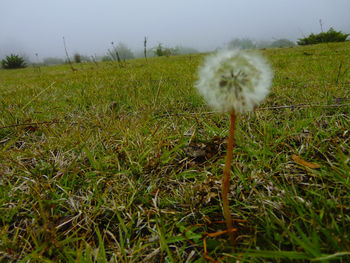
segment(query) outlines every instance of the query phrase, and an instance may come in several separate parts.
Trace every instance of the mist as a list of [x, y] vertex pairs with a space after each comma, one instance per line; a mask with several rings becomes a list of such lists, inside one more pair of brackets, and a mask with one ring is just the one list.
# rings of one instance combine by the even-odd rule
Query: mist
[[277, 39], [284, 38], [294, 41], [311, 33], [317, 33], [322, 30], [327, 31], [329, 27], [346, 32], [350, 32], [350, 22], [348, 14], [350, 7], [350, 1], [346, 0], [290, 0], [252, 0], [240, 1], [220, 0], [212, 1], [186, 0], [168, 1], [154, 0], [144, 1], [140, 0], [124, 1], [103, 0], [99, 1], [90, 0], [60, 1], [35, 0], [31, 1], [20, 0], [2, 1], [1, 6], [2, 14], [0, 18], [0, 59], [11, 53], [22, 54], [35, 61], [47, 57], [65, 57], [62, 37], [65, 37], [69, 54], [78, 53], [89, 56], [94, 55], [104, 55], [111, 46], [111, 42], [117, 43], [122, 42], [134, 51], [142, 50], [144, 37], [148, 39], [148, 48], [153, 47], [161, 43], [165, 46], [181, 46], [194, 48], [200, 51], [210, 51], [223, 46], [234, 38], [249, 38], [257, 41], [261, 40], [272, 41]]

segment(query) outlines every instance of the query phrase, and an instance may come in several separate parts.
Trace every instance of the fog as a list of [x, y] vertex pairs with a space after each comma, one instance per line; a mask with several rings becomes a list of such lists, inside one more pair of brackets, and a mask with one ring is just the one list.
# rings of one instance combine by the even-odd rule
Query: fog
[[234, 38], [248, 38], [256, 40], [275, 40], [281, 38], [286, 38], [294, 41], [311, 33], [317, 33], [321, 31], [320, 19], [323, 30], [327, 31], [331, 26], [344, 32], [350, 32], [350, 20], [349, 16], [350, 0], [217, 0], [178, 0], [174, 1], [148, 0], [51, 0], [0, 0], [0, 58], [11, 53], [17, 53], [24, 54], [34, 60], [46, 57], [65, 57], [62, 37], [65, 37], [69, 54], [78, 53], [85, 55], [102, 55], [106, 53], [112, 42], [123, 42], [134, 51], [143, 49], [144, 36], [148, 38], [148, 48], [161, 43], [165, 46], [179, 46], [192, 47], [202, 51], [209, 51], [224, 45]]

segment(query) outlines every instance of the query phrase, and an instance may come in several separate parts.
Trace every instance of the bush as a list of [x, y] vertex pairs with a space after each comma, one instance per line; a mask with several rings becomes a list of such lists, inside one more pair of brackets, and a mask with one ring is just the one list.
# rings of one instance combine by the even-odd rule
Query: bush
[[47, 65], [54, 65], [63, 64], [66, 62], [63, 59], [59, 58], [52, 57], [48, 57], [43, 59], [43, 63]]
[[269, 48], [271, 47], [272, 41], [268, 40], [259, 40], [255, 42], [255, 44], [256, 48], [260, 49], [264, 49]]
[[107, 55], [105, 57], [104, 55], [101, 59], [102, 62], [108, 62], [113, 61], [112, 57]]
[[270, 47], [279, 48], [288, 47], [292, 47], [296, 45], [294, 42], [287, 39], [279, 39], [275, 41], [270, 44]]
[[175, 48], [164, 48], [161, 43], [156, 47], [154, 52], [156, 56], [167, 56], [167, 57], [171, 55], [176, 55], [178, 50]]
[[20, 55], [11, 54], [10, 56], [6, 56], [6, 59], [3, 59], [1, 62], [2, 67], [5, 69], [11, 69], [24, 68], [27, 66], [23, 57], [18, 56]]
[[195, 54], [200, 52], [196, 49], [189, 47], [177, 46], [175, 47], [176, 53], [176, 54], [180, 55], [181, 54]]
[[[108, 51], [109, 54], [106, 56], [108, 56], [112, 59], [111, 60], [117, 61], [118, 59], [118, 62], [120, 58], [122, 60], [133, 59], [134, 57], [134, 55], [132, 51], [128, 48], [126, 44], [120, 42], [116, 45], [118, 46], [113, 46], [113, 41], [112, 43], [113, 49]], [[119, 55], [119, 59], [118, 58]]]
[[344, 42], [350, 34], [345, 34], [340, 31], [336, 31], [331, 27], [327, 32], [323, 32], [318, 34], [311, 34], [307, 37], [298, 40], [298, 45], [308, 45], [321, 43], [332, 42]]
[[74, 56], [74, 62], [77, 63], [81, 63], [82, 59], [81, 61], [81, 55], [79, 53], [75, 53]]
[[92, 61], [91, 57], [85, 55], [81, 55], [80, 53], [80, 56], [81, 62], [91, 62]]
[[256, 46], [253, 41], [248, 38], [244, 38], [240, 39], [238, 38], [234, 38], [236, 39], [233, 39], [228, 43], [228, 47], [231, 48], [248, 49], [252, 49], [256, 48]]
[[126, 45], [122, 43], [118, 43], [117, 47], [116, 45], [116, 50], [118, 51], [119, 55], [122, 60], [131, 59], [135, 58], [133, 53]]

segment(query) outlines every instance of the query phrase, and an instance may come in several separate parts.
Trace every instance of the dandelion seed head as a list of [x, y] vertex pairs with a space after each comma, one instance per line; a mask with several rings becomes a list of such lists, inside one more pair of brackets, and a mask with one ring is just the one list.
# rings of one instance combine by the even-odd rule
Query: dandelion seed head
[[196, 87], [200, 93], [211, 107], [221, 112], [227, 112], [244, 113], [252, 110], [260, 103], [264, 100], [270, 89], [273, 75], [271, 68], [265, 59], [258, 54], [245, 52], [240, 50], [222, 50], [206, 58], [203, 65], [200, 67], [198, 79]]

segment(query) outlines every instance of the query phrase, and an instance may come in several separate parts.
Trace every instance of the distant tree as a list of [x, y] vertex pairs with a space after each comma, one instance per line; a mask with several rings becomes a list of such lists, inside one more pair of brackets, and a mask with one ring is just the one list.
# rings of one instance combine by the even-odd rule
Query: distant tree
[[1, 64], [4, 69], [12, 69], [25, 68], [27, 65], [24, 58], [20, 56], [15, 54], [11, 54], [10, 56], [6, 56], [6, 58], [2, 60], [1, 59]]
[[273, 41], [270, 45], [270, 47], [278, 48], [281, 47], [279, 48], [286, 47], [292, 47], [296, 45], [295, 42], [292, 41], [287, 39], [279, 39], [275, 41]]
[[[185, 54], [195, 54], [200, 52], [197, 49], [189, 47], [178, 46], [174, 47], [166, 47], [161, 43], [158, 44], [158, 45], [150, 49], [147, 49], [147, 57], [162, 56], [178, 55]], [[140, 50], [139, 50], [135, 52], [135, 57], [139, 58], [144, 57], [144, 51]]]
[[155, 49], [155, 54], [158, 56], [163, 56], [165, 55], [165, 51], [161, 43], [159, 43], [157, 47]]
[[118, 51], [114, 45], [114, 42], [111, 42], [111, 44], [113, 48], [112, 50], [108, 49], [108, 56], [110, 56], [112, 62], [113, 61], [118, 61], [119, 64], [121, 61], [120, 56]]
[[178, 50], [175, 48], [163, 47], [163, 46], [160, 42], [157, 47], [153, 48], [154, 50], [155, 55], [158, 56], [167, 56], [174, 55], [178, 54]]
[[228, 44], [228, 47], [232, 48], [247, 49], [252, 49], [256, 48], [256, 46], [252, 40], [248, 38], [234, 38], [236, 39], [232, 39]]
[[108, 62], [113, 61], [112, 57], [109, 55], [105, 55], [107, 56], [103, 56], [101, 59], [102, 62]]
[[66, 62], [63, 59], [59, 58], [52, 57], [48, 57], [43, 59], [43, 63], [47, 65], [54, 65], [63, 64]]
[[177, 46], [175, 47], [176, 53], [177, 54], [194, 54], [199, 53], [199, 51], [195, 49], [190, 47]]
[[[144, 58], [144, 49], [138, 49], [140, 50], [135, 50], [133, 53], [136, 59], [137, 58]], [[147, 58], [150, 57], [154, 56], [153, 52], [149, 49], [147, 49], [146, 52]]]
[[110, 56], [112, 60], [118, 60], [118, 55], [120, 60], [134, 59], [134, 55], [130, 48], [128, 48], [126, 44], [120, 42], [115, 46], [113, 45], [113, 41], [112, 43], [113, 49], [109, 51], [108, 57], [109, 56]]
[[273, 42], [266, 40], [260, 40], [255, 43], [257, 49], [258, 48], [267, 48], [271, 47], [271, 43]]
[[81, 55], [79, 53], [75, 53], [74, 56], [74, 62], [77, 63], [81, 63], [82, 59], [81, 61]]
[[87, 62], [91, 62], [91, 58], [87, 56], [83, 55], [82, 55], [79, 53], [75, 53], [73, 57], [75, 63]]
[[344, 42], [350, 34], [343, 33], [340, 31], [335, 31], [332, 27], [326, 32], [322, 32], [318, 34], [311, 34], [307, 37], [299, 39], [297, 43], [299, 44], [297, 45], [308, 45], [321, 43], [332, 42]]
[[93, 60], [90, 58], [94, 58], [95, 57], [91, 57], [84, 55], [80, 55], [81, 61], [82, 62], [90, 62]]

